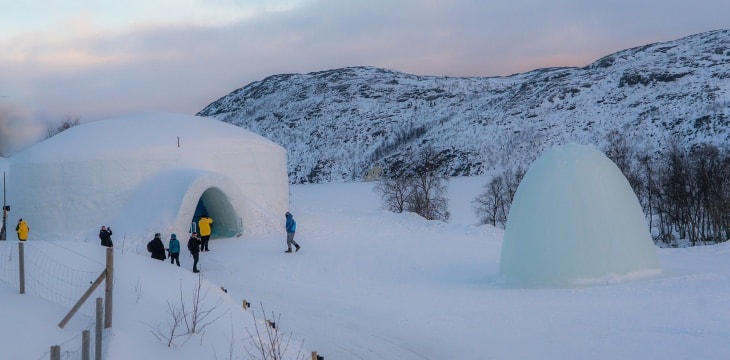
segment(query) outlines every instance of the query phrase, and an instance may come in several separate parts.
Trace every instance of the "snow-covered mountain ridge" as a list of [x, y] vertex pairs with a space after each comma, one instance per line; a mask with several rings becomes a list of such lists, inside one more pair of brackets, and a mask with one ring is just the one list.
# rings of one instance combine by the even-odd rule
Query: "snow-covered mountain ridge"
[[198, 113], [240, 126], [266, 137], [288, 149], [290, 182], [297, 183], [360, 180], [374, 168], [384, 167], [411, 157], [415, 150], [429, 144], [448, 157], [446, 170], [449, 175], [476, 175], [499, 171], [509, 164], [528, 164], [548, 147], [573, 141], [603, 148], [608, 131], [620, 130], [630, 142], [652, 152], [660, 152], [674, 136], [687, 147], [703, 142], [724, 146], [730, 143], [730, 30], [715, 30], [672, 41], [636, 47], [606, 56], [585, 67], [546, 68], [504, 77], [454, 77], [418, 76], [372, 67], [354, 67], [303, 74], [274, 75], [247, 85], [210, 104]]

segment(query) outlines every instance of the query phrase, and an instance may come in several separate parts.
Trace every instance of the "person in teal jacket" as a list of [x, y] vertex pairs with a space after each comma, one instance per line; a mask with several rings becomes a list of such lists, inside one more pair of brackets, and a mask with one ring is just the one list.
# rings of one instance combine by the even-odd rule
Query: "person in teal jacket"
[[177, 266], [180, 266], [179, 256], [180, 252], [180, 244], [176, 237], [176, 234], [172, 233], [170, 237], [168, 249], [170, 259], [172, 264], [177, 264]]

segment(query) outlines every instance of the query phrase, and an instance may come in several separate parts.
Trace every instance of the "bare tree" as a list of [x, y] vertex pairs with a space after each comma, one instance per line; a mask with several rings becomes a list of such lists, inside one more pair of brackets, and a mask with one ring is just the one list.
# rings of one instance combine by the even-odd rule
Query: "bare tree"
[[472, 201], [472, 205], [481, 224], [490, 224], [494, 226], [498, 226], [505, 227], [510, 208], [519, 185], [526, 172], [519, 165], [516, 169], [508, 168], [504, 174], [493, 177], [485, 187], [485, 191]]
[[490, 224], [495, 227], [499, 222], [502, 226], [507, 221], [500, 215], [503, 208], [504, 196], [504, 183], [502, 175], [494, 178], [485, 186], [486, 190], [473, 200], [472, 205], [479, 219], [480, 224]]
[[637, 174], [642, 190], [636, 192], [644, 213], [648, 220], [650, 229], [653, 229], [654, 225], [654, 219], [656, 204], [658, 197], [657, 193], [658, 191], [656, 181], [656, 171], [654, 162], [649, 154], [642, 154], [638, 156], [638, 161], [640, 165], [640, 170]]
[[606, 156], [614, 162], [624, 175], [628, 174], [630, 171], [632, 152], [625, 135], [618, 130], [614, 129], [609, 132], [606, 136], [608, 144], [605, 152]]
[[450, 214], [448, 210], [448, 201], [446, 195], [446, 187], [448, 183], [448, 176], [441, 174], [441, 170], [445, 162], [444, 156], [429, 146], [422, 150], [415, 158], [410, 168], [410, 172], [412, 181], [412, 190], [408, 199], [408, 210], [420, 215], [429, 220], [441, 220], [446, 221], [450, 218]]
[[446, 188], [449, 178], [441, 173], [445, 160], [443, 154], [436, 152], [432, 147], [427, 147], [414, 156], [409, 162], [394, 162], [388, 174], [382, 177], [379, 183], [374, 190], [379, 192], [386, 208], [391, 211], [398, 212], [408, 211], [416, 213], [429, 220], [438, 220], [447, 221], [450, 216], [446, 194]]
[[202, 293], [202, 276], [198, 275], [198, 280], [193, 289], [193, 294], [190, 311], [186, 312], [185, 302], [183, 298], [182, 286], [181, 285], [180, 295], [181, 309], [185, 315], [184, 320], [188, 333], [194, 333], [202, 331], [206, 327], [220, 318], [228, 311], [216, 315], [214, 314], [222, 302], [224, 300], [220, 299], [211, 305], [205, 306], [205, 299], [209, 292]]
[[376, 186], [375, 189], [380, 195], [387, 210], [398, 213], [401, 213], [407, 210], [407, 204], [412, 186], [410, 184], [411, 180], [403, 175], [398, 177], [382, 177]]
[[[211, 305], [206, 306], [204, 301], [208, 293], [201, 292], [202, 286], [202, 277], [198, 274], [198, 280], [193, 289], [193, 295], [189, 307], [187, 306], [183, 293], [183, 287], [181, 283], [180, 288], [180, 303], [175, 305], [168, 301], [168, 314], [170, 315], [165, 325], [152, 328], [151, 332], [159, 342], [166, 342], [168, 347], [177, 346], [176, 339], [183, 337], [189, 339], [193, 334], [202, 332], [206, 327], [219, 319], [227, 313], [227, 310], [216, 315], [216, 313], [223, 300], [221, 299]], [[182, 325], [185, 325], [185, 332], [182, 331]]]
[[170, 316], [167, 321], [165, 328], [158, 326], [152, 329], [151, 332], [156, 339], [161, 342], [166, 342], [167, 347], [178, 346], [174, 341], [179, 338], [185, 336], [189, 337], [190, 333], [180, 333], [179, 330], [185, 316], [183, 310], [179, 307], [174, 305], [168, 301], [168, 313]]
[[635, 163], [639, 165], [634, 170], [630, 164], [625, 171], [630, 182], [648, 219], [649, 226], [655, 239], [671, 246], [678, 246], [677, 239], [686, 239], [693, 246], [699, 243], [714, 243], [726, 241], [730, 238], [730, 216], [727, 210], [730, 203], [730, 154], [727, 149], [722, 149], [710, 144], [698, 144], [689, 149], [685, 149], [680, 138], [673, 138], [664, 152], [653, 156], [635, 152]]
[[[281, 332], [281, 315], [274, 316], [273, 311], [269, 319], [266, 314], [263, 304], [261, 304], [261, 311], [265, 325], [259, 325], [255, 311], [250, 312], [253, 318], [254, 330], [252, 331], [246, 328], [250, 347], [246, 345], [245, 349], [250, 358], [258, 360], [281, 360], [285, 358], [289, 349], [292, 333], [285, 333]], [[303, 358], [302, 351], [303, 342], [301, 343], [295, 358], [299, 359]]]
[[65, 119], [61, 123], [55, 127], [49, 127], [47, 130], [46, 139], [50, 138], [72, 127], [79, 125], [80, 121], [80, 117], [74, 117], [68, 114]]

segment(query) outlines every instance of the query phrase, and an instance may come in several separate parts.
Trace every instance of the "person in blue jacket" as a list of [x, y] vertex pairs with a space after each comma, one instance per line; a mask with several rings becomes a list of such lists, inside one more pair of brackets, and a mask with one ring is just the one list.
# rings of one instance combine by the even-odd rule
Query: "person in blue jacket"
[[180, 266], [179, 256], [180, 252], [180, 244], [176, 237], [176, 234], [172, 233], [170, 237], [168, 249], [170, 259], [172, 264], [177, 264], [177, 266]]
[[296, 222], [293, 218], [292, 214], [290, 212], [286, 212], [285, 216], [286, 218], [286, 222], [285, 226], [287, 235], [287, 248], [286, 253], [291, 253], [292, 251], [291, 246], [294, 245], [296, 250], [294, 251], [299, 251], [301, 247], [298, 243], [294, 241], [294, 237], [296, 230]]

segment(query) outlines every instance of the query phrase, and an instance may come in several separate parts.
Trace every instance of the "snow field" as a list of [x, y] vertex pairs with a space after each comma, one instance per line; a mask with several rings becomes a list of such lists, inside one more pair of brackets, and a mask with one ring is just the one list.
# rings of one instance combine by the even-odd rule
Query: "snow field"
[[[206, 333], [177, 348], [168, 348], [153, 338], [149, 327], [165, 323], [167, 302], [179, 298], [181, 280], [186, 288], [197, 279], [190, 271], [193, 262], [186, 252], [181, 256], [182, 268], [149, 259], [146, 253], [135, 254], [136, 248], [116, 249], [115, 323], [110, 336], [107, 360], [146, 358], [183, 360], [227, 358], [232, 331], [236, 348], [235, 359], [247, 359], [243, 350], [245, 327], [252, 324], [249, 314], [240, 310], [241, 299], [247, 299], [256, 311], [262, 303], [266, 311], [281, 316], [279, 326], [296, 340], [303, 340], [305, 356], [313, 349], [329, 359], [554, 359], [577, 358], [606, 359], [664, 359], [725, 358], [730, 352], [727, 338], [730, 334], [730, 263], [726, 261], [730, 248], [727, 244], [685, 249], [656, 249], [663, 273], [659, 277], [586, 286], [530, 288], [508, 285], [499, 277], [500, 255], [503, 231], [487, 226], [474, 226], [474, 214], [462, 208], [481, 191], [485, 178], [455, 178], [449, 186], [453, 218], [450, 224], [426, 221], [411, 214], [393, 214], [379, 209], [379, 200], [370, 183], [291, 186], [292, 211], [298, 223], [297, 241], [303, 246], [301, 252], [285, 255], [285, 238], [282, 232], [211, 240], [211, 251], [201, 254], [201, 269], [213, 302], [220, 298], [230, 313], [207, 329]], [[41, 359], [50, 345], [70, 339], [89, 323], [87, 318], [77, 317], [62, 331], [55, 326], [69, 309], [31, 295], [17, 295], [17, 289], [0, 282], [0, 317], [9, 324], [22, 323], [24, 328], [0, 327], [0, 346], [13, 358]], [[102, 250], [95, 241], [63, 244], [94, 258]]]

